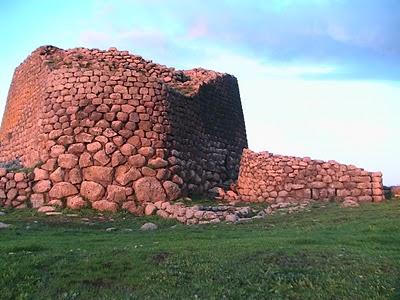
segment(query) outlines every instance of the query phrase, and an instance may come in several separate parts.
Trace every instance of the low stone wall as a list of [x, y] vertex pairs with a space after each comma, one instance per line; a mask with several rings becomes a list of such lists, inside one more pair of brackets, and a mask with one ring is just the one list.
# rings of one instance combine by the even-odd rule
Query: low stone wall
[[242, 156], [238, 181], [237, 188], [238, 197], [243, 201], [276, 203], [283, 202], [297, 202], [305, 199], [324, 200], [337, 200], [339, 201], [350, 200], [358, 202], [378, 202], [384, 199], [382, 180], [382, 173], [378, 172], [369, 172], [351, 165], [346, 165], [331, 161], [326, 162], [318, 160], [288, 156], [274, 155], [267, 152], [256, 153], [249, 150], [245, 149]]
[[7, 169], [0, 168], [0, 207], [4, 207], [25, 208], [28, 206], [28, 201], [30, 197], [31, 193], [31, 176], [28, 174], [20, 172], [16, 173], [5, 170]]

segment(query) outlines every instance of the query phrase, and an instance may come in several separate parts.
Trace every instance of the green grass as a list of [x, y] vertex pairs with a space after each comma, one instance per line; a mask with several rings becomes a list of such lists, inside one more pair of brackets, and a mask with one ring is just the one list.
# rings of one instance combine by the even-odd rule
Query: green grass
[[[0, 221], [12, 224], [12, 228], [0, 230], [0, 299], [400, 299], [400, 201], [393, 200], [380, 205], [366, 204], [359, 208], [343, 209], [332, 203], [324, 207], [315, 207], [311, 211], [288, 215], [276, 215], [250, 223], [231, 225], [224, 224], [189, 227], [155, 217], [135, 217], [125, 214], [99, 216], [97, 213], [87, 210], [77, 217], [58, 216], [46, 217], [29, 210], [12, 212], [0, 217]], [[140, 232], [139, 227], [149, 220], [159, 225], [159, 230], [151, 232]], [[108, 227], [115, 227], [116, 231], [106, 232]]]

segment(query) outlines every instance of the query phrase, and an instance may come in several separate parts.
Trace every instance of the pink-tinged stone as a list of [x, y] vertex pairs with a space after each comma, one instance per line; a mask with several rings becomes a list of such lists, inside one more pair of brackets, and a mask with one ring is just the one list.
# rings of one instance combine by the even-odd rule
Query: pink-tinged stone
[[320, 188], [326, 188], [327, 186], [328, 185], [324, 182], [320, 182], [316, 181], [317, 182], [312, 182], [310, 185], [311, 188], [319, 189]]
[[105, 152], [107, 155], [111, 154], [115, 151], [117, 150], [117, 146], [116, 144], [112, 142], [109, 142], [105, 144]]
[[111, 159], [111, 163], [112, 167], [115, 167], [120, 165], [126, 162], [126, 157], [122, 155], [120, 151], [115, 151], [112, 155]]
[[162, 206], [164, 202], [160, 201], [158, 201], [153, 204], [155, 205], [157, 209], [162, 209]]
[[371, 202], [373, 201], [373, 197], [371, 196], [366, 195], [362, 196], [358, 196], [358, 201], [361, 202]]
[[361, 182], [371, 182], [371, 178], [368, 176], [356, 176], [352, 178], [353, 181], [358, 183]]
[[229, 199], [233, 200], [237, 200], [238, 199], [238, 195], [234, 192], [230, 190], [229, 189], [226, 193], [226, 195]]
[[117, 134], [114, 130], [110, 128], [106, 128], [103, 133], [104, 136], [108, 138], [111, 138], [116, 136]]
[[60, 199], [66, 197], [74, 195], [78, 193], [78, 191], [76, 187], [70, 183], [68, 182], [59, 182], [54, 185], [49, 192], [49, 196], [52, 198]]
[[56, 167], [57, 160], [53, 158], [52, 159], [48, 159], [46, 163], [41, 166], [42, 169], [49, 171], [53, 171], [57, 168]]
[[288, 197], [289, 193], [285, 190], [280, 191], [278, 193], [278, 197], [284, 197], [282, 198]]
[[141, 145], [141, 140], [139, 136], [133, 136], [129, 138], [127, 142], [128, 143], [132, 145], [137, 148], [139, 148]]
[[75, 137], [76, 142], [79, 143], [90, 143], [92, 142], [94, 137], [91, 135], [87, 133], [82, 132], [82, 133], [77, 134]]
[[101, 200], [105, 193], [105, 189], [104, 188], [101, 184], [91, 181], [83, 181], [81, 185], [80, 191], [80, 195], [86, 199], [87, 199], [92, 202], [96, 201]]
[[323, 182], [326, 183], [332, 183], [332, 177], [329, 175], [327, 175], [323, 177]]
[[77, 144], [73, 144], [68, 147], [68, 153], [75, 154], [80, 154], [84, 152], [85, 150], [85, 145], [82, 143], [75, 143]]
[[0, 168], [0, 177], [2, 177], [6, 175], [7, 174], [7, 170], [4, 168]]
[[120, 148], [121, 153], [126, 156], [130, 156], [135, 153], [136, 149], [134, 146], [128, 143], [123, 145]]
[[127, 198], [126, 195], [126, 189], [127, 188], [116, 185], [108, 185], [107, 188], [107, 200], [110, 201], [114, 202], [119, 203], [125, 202]]
[[33, 192], [36, 193], [44, 193], [50, 191], [51, 187], [51, 181], [49, 180], [40, 180], [42, 181], [38, 181], [33, 187]]
[[157, 158], [149, 160], [148, 165], [150, 168], [155, 169], [163, 168], [167, 166], [168, 166], [168, 162], [165, 160], [161, 158], [157, 157]]
[[38, 212], [45, 213], [50, 212], [54, 212], [55, 210], [55, 208], [51, 206], [43, 206], [39, 208], [38, 211]]
[[139, 168], [144, 166], [146, 162], [146, 160], [144, 156], [140, 154], [135, 154], [137, 155], [130, 156], [128, 159], [128, 163], [133, 167]]
[[352, 189], [351, 192], [351, 196], [355, 197], [360, 196], [362, 192], [361, 190], [356, 188], [357, 189]]
[[103, 166], [107, 165], [110, 161], [111, 160], [109, 156], [108, 157], [104, 150], [101, 150], [94, 154], [93, 159], [99, 163]]
[[359, 207], [359, 205], [356, 201], [350, 200], [344, 200], [346, 201], [342, 202], [341, 206], [342, 208], [355, 207]]
[[55, 158], [59, 156], [59, 155], [64, 153], [65, 151], [65, 147], [61, 145], [53, 145], [55, 146], [51, 147], [50, 154], [51, 157]]
[[337, 193], [337, 196], [343, 198], [349, 196], [351, 193], [352, 192], [346, 189], [338, 189], [336, 193]]
[[131, 105], [121, 105], [121, 109], [122, 111], [127, 113], [131, 113], [135, 111], [135, 107]]
[[137, 216], [143, 216], [144, 214], [144, 208], [140, 206], [141, 207], [137, 207], [134, 201], [130, 201], [123, 203], [123, 209], [124, 209]]
[[72, 154], [60, 154], [58, 157], [58, 165], [63, 168], [67, 169], [71, 169], [75, 167], [78, 163], [78, 158], [76, 155]]
[[145, 210], [145, 215], [150, 216], [148, 215], [153, 215], [156, 211], [157, 209], [154, 204], [150, 203], [146, 205]]
[[33, 208], [38, 208], [44, 205], [44, 195], [42, 194], [33, 194], [30, 196], [30, 200], [32, 207]]
[[100, 211], [104, 211], [115, 212], [118, 210], [118, 206], [115, 202], [111, 202], [106, 200], [101, 200], [92, 203], [92, 208], [93, 208]]
[[157, 171], [151, 168], [147, 167], [142, 167], [141, 170], [141, 174], [142, 172], [143, 176], [155, 177], [157, 173]]
[[34, 174], [34, 180], [36, 181], [45, 180], [49, 178], [49, 172], [46, 170], [41, 169], [39, 168], [35, 168], [33, 172]]
[[81, 172], [79, 168], [73, 168], [75, 169], [71, 169], [68, 174], [68, 181], [73, 184], [78, 184], [82, 182], [82, 177]]
[[117, 93], [124, 94], [128, 94], [128, 90], [127, 87], [121, 85], [117, 85], [115, 86], [114, 87], [114, 92]]
[[63, 206], [63, 202], [61, 200], [55, 199], [50, 201], [46, 204], [48, 205], [51, 206], [55, 207], [54, 206], [62, 208]]
[[149, 158], [153, 156], [155, 152], [153, 148], [151, 147], [143, 147], [138, 150], [138, 153], [146, 157], [147, 158]]
[[94, 142], [89, 144], [88, 143], [86, 147], [87, 151], [94, 153], [100, 150], [102, 147], [101, 143], [97, 141]]
[[55, 171], [50, 174], [49, 178], [50, 178], [52, 182], [56, 182], [55, 183], [64, 181], [64, 170], [60, 167], [58, 167]]
[[189, 219], [193, 218], [194, 214], [195, 211], [191, 208], [187, 208], [185, 213], [185, 217], [188, 219]]
[[376, 202], [382, 202], [384, 199], [385, 201], [385, 199], [384, 195], [380, 195], [382, 196], [373, 196], [373, 201]]
[[84, 180], [97, 182], [106, 183], [111, 183], [113, 178], [113, 169], [112, 167], [94, 166], [89, 166], [91, 167], [84, 168], [83, 171], [83, 176]]
[[175, 174], [172, 178], [172, 181], [177, 184], [180, 185], [184, 184], [183, 183], [183, 179], [179, 176]]
[[80, 196], [77, 195], [77, 196], [68, 197], [67, 202], [67, 206], [68, 208], [78, 210], [83, 208], [87, 206], [87, 204], [85, 200]]
[[288, 166], [285, 166], [284, 168], [284, 172], [287, 173], [292, 173], [294, 171], [292, 167]]
[[372, 192], [374, 196], [378, 196], [383, 195], [383, 190], [381, 189], [373, 189]]
[[171, 181], [165, 181], [163, 184], [164, 190], [165, 188], [166, 194], [167, 196], [169, 201], [175, 200], [179, 198], [181, 194], [181, 191], [178, 185], [175, 183]]
[[92, 158], [90, 154], [86, 152], [85, 152], [81, 154], [79, 160], [79, 165], [82, 169], [83, 168], [93, 165], [93, 163]]
[[73, 136], [67, 136], [65, 135], [58, 138], [57, 143], [62, 145], [67, 146], [73, 143], [74, 141], [74, 140]]
[[344, 188], [344, 184], [341, 182], [336, 181], [329, 184], [330, 189], [331, 188], [338, 189], [342, 189]]
[[350, 181], [350, 176], [348, 175], [343, 175], [345, 176], [341, 176], [339, 179], [340, 182], [346, 182]]
[[134, 168], [130, 168], [124, 165], [123, 166], [119, 166], [116, 170], [115, 177], [116, 182], [124, 186], [131, 182], [136, 180], [143, 176], [142, 175], [138, 169]]
[[14, 177], [15, 182], [22, 182], [25, 178], [25, 173], [21, 173], [19, 172], [20, 173], [16, 173], [15, 172]]
[[373, 185], [369, 182], [360, 182], [362, 183], [357, 183], [357, 187], [361, 189], [370, 189], [372, 186]]
[[165, 179], [169, 179], [170, 175], [170, 171], [166, 169], [158, 169], [157, 171], [156, 178], [161, 181], [164, 181]]
[[237, 220], [237, 216], [234, 214], [229, 214], [225, 216], [225, 220], [226, 222], [235, 223]]
[[16, 185], [16, 188], [20, 190], [20, 189], [24, 189], [28, 187], [28, 183], [25, 181], [20, 181], [22, 182], [18, 182]]
[[377, 182], [372, 182], [372, 188], [375, 189], [383, 189], [383, 187], [381, 183]]
[[134, 184], [134, 189], [137, 200], [142, 203], [145, 202], [149, 202], [166, 201], [166, 195], [164, 190], [160, 182], [154, 177], [144, 177], [137, 180]]
[[170, 214], [167, 212], [163, 210], [159, 210], [155, 213], [160, 217], [166, 219], [170, 218]]
[[18, 193], [18, 190], [16, 188], [12, 188], [8, 190], [7, 195], [7, 199], [9, 200], [13, 200], [17, 197]]

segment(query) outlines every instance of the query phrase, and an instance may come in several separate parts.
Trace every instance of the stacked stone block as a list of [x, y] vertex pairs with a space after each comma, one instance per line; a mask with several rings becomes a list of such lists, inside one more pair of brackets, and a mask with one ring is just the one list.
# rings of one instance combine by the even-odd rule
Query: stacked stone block
[[25, 173], [19, 172], [20, 173], [8, 172], [6, 169], [0, 168], [0, 207], [5, 207], [26, 208], [29, 202], [29, 198], [31, 194], [31, 175]]
[[274, 155], [267, 152], [255, 153], [245, 148], [242, 157], [239, 176], [237, 184], [237, 191], [239, 198], [245, 201], [277, 203], [284, 202], [298, 202], [306, 199], [323, 200], [337, 200], [339, 201], [350, 200], [357, 202], [379, 202], [384, 199], [382, 179], [382, 173], [378, 172], [369, 172], [351, 165], [340, 164], [334, 161], [325, 162], [308, 158], [303, 158], [288, 156]]

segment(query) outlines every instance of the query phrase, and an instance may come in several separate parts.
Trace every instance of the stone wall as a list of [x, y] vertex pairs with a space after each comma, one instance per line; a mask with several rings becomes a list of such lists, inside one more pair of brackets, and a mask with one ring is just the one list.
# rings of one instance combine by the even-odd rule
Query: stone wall
[[325, 162], [308, 158], [303, 158], [288, 156], [275, 155], [267, 152], [255, 153], [245, 148], [242, 157], [239, 176], [237, 184], [237, 191], [239, 198], [245, 201], [258, 202], [294, 202], [301, 201], [305, 199], [324, 200], [337, 200], [339, 201], [350, 200], [358, 202], [378, 202], [384, 199], [383, 193], [382, 176], [380, 172], [369, 172], [351, 165], [340, 164], [334, 161]]
[[4, 207], [27, 208], [28, 204], [31, 193], [31, 182], [32, 177], [28, 174], [19, 172], [21, 173], [7, 172], [7, 169], [0, 168], [0, 207]]
[[39, 49], [26, 59], [15, 71], [9, 91], [7, 102], [0, 131], [0, 162], [9, 161], [17, 158], [21, 159], [24, 164], [31, 165], [39, 160], [39, 155], [42, 151], [41, 144], [39, 139], [41, 131], [40, 117], [46, 96], [46, 83], [49, 70], [43, 63], [43, 59], [39, 54], [43, 49]]
[[[101, 210], [115, 211], [122, 208], [136, 213], [142, 203], [173, 200], [188, 193], [202, 193], [216, 185], [227, 184], [236, 179], [241, 152], [247, 144], [240, 98], [236, 79], [229, 75], [201, 69], [178, 71], [113, 48], [108, 51], [80, 48], [64, 50], [49, 46], [38, 48], [17, 70], [9, 96], [1, 132], [14, 132], [9, 138], [3, 134], [0, 138], [0, 162], [20, 157], [25, 167], [38, 164], [32, 176], [30, 200], [33, 206], [66, 206], [77, 209], [86, 206]], [[36, 79], [26, 85], [19, 74], [32, 74]], [[231, 137], [224, 137], [232, 124], [241, 124]], [[29, 146], [34, 147], [39, 151], [33, 160]], [[15, 109], [28, 113], [18, 113], [19, 118], [12, 117]], [[30, 95], [35, 95], [40, 100], [31, 102]], [[29, 124], [22, 125], [27, 119]], [[24, 130], [29, 133], [24, 137]]]

